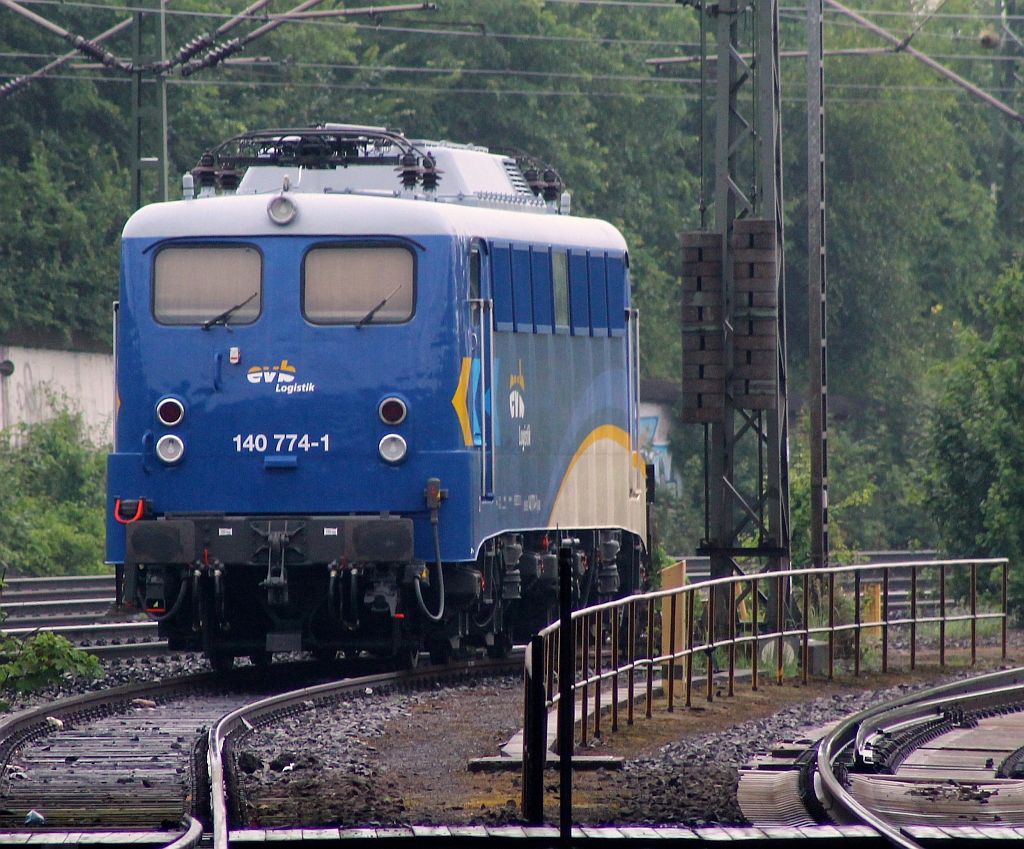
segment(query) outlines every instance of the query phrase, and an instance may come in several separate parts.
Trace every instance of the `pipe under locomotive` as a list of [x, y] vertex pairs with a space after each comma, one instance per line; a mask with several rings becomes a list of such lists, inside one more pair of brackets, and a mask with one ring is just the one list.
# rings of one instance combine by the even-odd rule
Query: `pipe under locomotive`
[[124, 230], [120, 300], [115, 312], [116, 438], [108, 466], [108, 563], [123, 564], [123, 602], [153, 614], [171, 649], [203, 651], [218, 668], [243, 655], [263, 664], [276, 652], [307, 650], [322, 658], [366, 652], [408, 665], [425, 649], [439, 662], [458, 649], [481, 645], [497, 656], [547, 623], [557, 607], [557, 547], [574, 539], [574, 602], [581, 604], [639, 589], [646, 537], [646, 479], [638, 451], [637, 327], [629, 296], [628, 256], [621, 235], [605, 222], [571, 216], [556, 173], [475, 147], [409, 140], [389, 130], [328, 124], [308, 129], [246, 133], [205, 156], [185, 181], [185, 201], [146, 206], [131, 218]]

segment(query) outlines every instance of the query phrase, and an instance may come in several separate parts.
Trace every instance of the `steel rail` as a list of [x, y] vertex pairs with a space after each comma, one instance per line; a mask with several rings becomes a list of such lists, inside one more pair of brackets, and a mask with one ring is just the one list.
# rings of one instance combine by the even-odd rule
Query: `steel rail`
[[164, 849], [192, 849], [199, 844], [203, 834], [203, 827], [201, 822], [188, 815], [184, 815], [181, 825], [185, 826], [185, 833], [176, 840], [164, 847]]
[[517, 652], [507, 660], [470, 661], [446, 666], [434, 666], [421, 670], [375, 674], [304, 688], [273, 696], [245, 705], [226, 715], [209, 729], [207, 759], [211, 793], [213, 849], [229, 849], [229, 830], [226, 782], [224, 767], [225, 746], [230, 736], [243, 727], [250, 730], [259, 719], [306, 702], [326, 702], [350, 692], [368, 687], [420, 684], [434, 680], [504, 672], [518, 672], [522, 663], [522, 652]]
[[953, 703], [962, 706], [966, 703], [973, 705], [973, 709], [996, 707], [1021, 699], [1024, 694], [1024, 669], [1010, 669], [937, 687], [857, 713], [842, 721], [819, 742], [815, 765], [821, 784], [822, 802], [832, 817], [842, 823], [864, 823], [874, 828], [889, 842], [904, 849], [920, 849], [921, 845], [908, 837], [902, 830], [876, 815], [857, 800], [847, 791], [832, 768], [836, 758], [852, 744], [859, 749], [868, 734], [876, 734], [878, 730], [908, 725], [941, 714], [941, 707]]
[[5, 633], [11, 636], [24, 637], [44, 630], [66, 638], [73, 642], [82, 640], [139, 638], [148, 636], [155, 637], [158, 625], [155, 621], [138, 621], [134, 622], [117, 622], [95, 623], [87, 625], [21, 626], [3, 629]]

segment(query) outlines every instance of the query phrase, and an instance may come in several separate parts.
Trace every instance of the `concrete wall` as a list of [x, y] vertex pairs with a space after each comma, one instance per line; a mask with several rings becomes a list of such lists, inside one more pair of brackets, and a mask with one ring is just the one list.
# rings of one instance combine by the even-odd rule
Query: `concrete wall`
[[0, 376], [0, 429], [20, 423], [34, 423], [47, 419], [51, 410], [49, 398], [65, 399], [68, 407], [82, 414], [93, 441], [98, 445], [108, 445], [112, 440], [114, 392], [113, 361], [112, 355], [27, 348], [0, 345], [0, 361], [10, 361], [14, 371], [7, 377]]

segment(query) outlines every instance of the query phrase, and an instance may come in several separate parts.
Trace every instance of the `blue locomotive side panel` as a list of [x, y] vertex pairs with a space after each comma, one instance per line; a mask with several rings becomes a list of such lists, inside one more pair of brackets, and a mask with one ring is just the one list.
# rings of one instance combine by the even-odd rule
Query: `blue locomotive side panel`
[[[580, 314], [574, 331], [568, 326], [569, 292], [562, 288], [558, 294], [568, 301], [555, 307], [550, 263], [561, 261], [550, 246], [531, 246], [531, 274], [516, 287], [516, 250], [500, 243], [493, 248], [492, 277], [494, 303], [493, 364], [494, 431], [486, 446], [480, 436], [482, 383], [480, 359], [466, 359], [464, 369], [471, 378], [452, 402], [460, 416], [473, 425], [464, 429], [464, 443], [481, 449], [481, 464], [493, 464], [493, 488], [482, 494], [476, 544], [503, 531], [523, 529], [622, 527], [639, 531], [643, 524], [640, 472], [632, 446], [636, 399], [631, 396], [630, 348], [625, 334], [629, 292], [623, 253], [595, 251], [587, 258], [587, 276], [576, 285], [586, 296], [586, 319]], [[622, 316], [611, 328], [607, 302], [620, 303]], [[591, 312], [591, 303], [601, 297], [602, 307]], [[529, 298], [517, 299], [516, 292], [529, 292]], [[519, 267], [522, 274], [528, 273], [525, 261]], [[502, 319], [515, 314], [512, 323]]]

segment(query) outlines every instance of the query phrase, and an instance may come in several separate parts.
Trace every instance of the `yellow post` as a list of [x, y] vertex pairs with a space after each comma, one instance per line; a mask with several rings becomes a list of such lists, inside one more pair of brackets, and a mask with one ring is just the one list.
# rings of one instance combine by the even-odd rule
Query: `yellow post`
[[[881, 600], [882, 586], [877, 583], [868, 583], [864, 588], [865, 605], [863, 623], [880, 623], [882, 619], [882, 604]], [[881, 640], [881, 625], [863, 629], [863, 635]]]
[[[686, 648], [686, 605], [682, 595], [676, 605], [675, 621], [671, 630], [668, 621], [671, 615], [670, 599], [665, 598], [662, 603], [662, 620], [661, 655], [668, 655], [671, 651], [671, 632], [675, 632], [675, 649], [677, 653]], [[661, 572], [662, 590], [682, 588], [686, 583], [686, 560], [684, 559], [665, 567]], [[681, 659], [674, 665], [678, 675], [681, 671], [685, 676], [685, 660]], [[667, 682], [669, 673], [667, 662], [663, 667], [663, 680]], [[676, 692], [682, 692], [677, 684]]]

